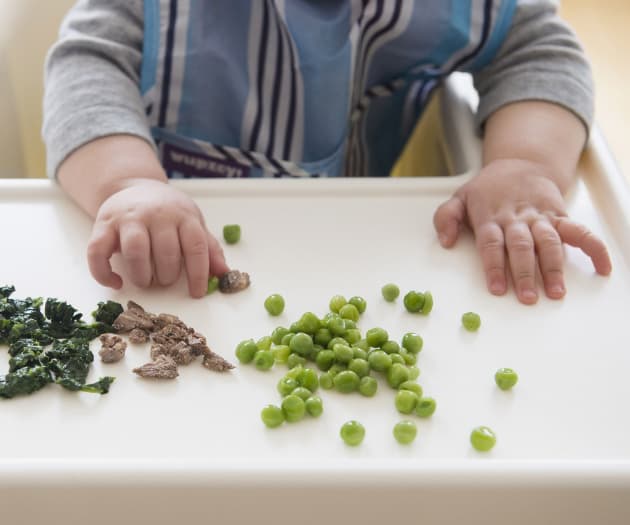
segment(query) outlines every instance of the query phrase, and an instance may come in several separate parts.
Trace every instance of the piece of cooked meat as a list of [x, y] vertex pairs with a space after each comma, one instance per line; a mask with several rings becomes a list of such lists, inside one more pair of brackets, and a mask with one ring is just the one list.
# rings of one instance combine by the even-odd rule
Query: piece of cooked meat
[[102, 345], [99, 354], [103, 363], [112, 363], [120, 361], [124, 356], [127, 345], [125, 341], [120, 336], [113, 334], [106, 334], [108, 333], [100, 335], [99, 339]]
[[235, 293], [245, 289], [250, 286], [250, 279], [249, 274], [234, 269], [223, 274], [219, 279], [219, 290], [223, 293]]
[[126, 333], [136, 328], [140, 328], [150, 332], [156, 329], [152, 318], [152, 314], [148, 313], [138, 304], [132, 301], [128, 301], [126, 310], [117, 317], [113, 324], [113, 326], [118, 333]]
[[175, 379], [178, 375], [177, 364], [173, 358], [167, 355], [158, 355], [156, 360], [145, 364], [139, 367], [133, 369], [133, 372], [144, 378], [169, 379]]
[[209, 348], [204, 352], [204, 356], [202, 361], [202, 365], [210, 370], [215, 371], [221, 372], [229, 370], [236, 367], [219, 355], [213, 352]]
[[142, 344], [148, 342], [150, 338], [150, 333], [144, 329], [138, 328], [134, 328], [129, 332], [128, 336], [131, 343], [136, 344]]

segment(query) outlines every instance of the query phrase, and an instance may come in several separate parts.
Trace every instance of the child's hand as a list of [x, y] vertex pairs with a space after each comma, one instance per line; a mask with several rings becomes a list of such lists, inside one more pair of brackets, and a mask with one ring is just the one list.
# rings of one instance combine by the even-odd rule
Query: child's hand
[[109, 196], [102, 204], [97, 212], [91, 238], [88, 247], [89, 268], [94, 278], [103, 285], [118, 289], [122, 286], [122, 278], [112, 270], [110, 259], [115, 252], [120, 252], [127, 268], [131, 282], [140, 287], [148, 287], [153, 281], [163, 285], [173, 284], [179, 277], [183, 266], [186, 270], [190, 296], [201, 297], [206, 293], [209, 275], [220, 275], [228, 270], [220, 244], [207, 230], [201, 212], [190, 197], [164, 182], [148, 179], [134, 179], [128, 181], [123, 188]]
[[498, 296], [507, 291], [507, 271], [509, 267], [518, 298], [523, 304], [534, 304], [538, 298], [535, 275], [539, 266], [547, 296], [556, 299], [562, 298], [565, 293], [563, 274], [563, 243], [580, 248], [592, 261], [598, 274], [607, 275], [611, 272], [611, 263], [605, 244], [582, 225], [573, 222], [567, 217], [563, 196], [542, 165], [527, 161], [505, 159], [494, 161], [486, 165], [477, 176], [457, 190], [453, 196], [439, 207], [434, 216], [434, 224], [442, 247], [453, 246], [463, 225], [468, 224], [475, 235], [477, 248], [481, 256], [489, 291]]

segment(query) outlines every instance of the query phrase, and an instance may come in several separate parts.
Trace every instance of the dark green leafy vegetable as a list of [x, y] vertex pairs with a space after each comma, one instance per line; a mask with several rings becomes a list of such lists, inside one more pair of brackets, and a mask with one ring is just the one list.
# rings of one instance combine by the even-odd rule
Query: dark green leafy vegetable
[[100, 302], [97, 304], [97, 308], [92, 314], [95, 320], [106, 325], [112, 326], [117, 317], [125, 310], [121, 304], [114, 301], [109, 300], [106, 302]]
[[109, 392], [110, 385], [114, 382], [115, 378], [110, 376], [105, 376], [98, 381], [90, 384], [83, 385], [80, 390], [84, 392], [93, 393], [105, 394]]
[[0, 376], [0, 398], [10, 398], [20, 395], [30, 394], [53, 382], [70, 390], [106, 394], [115, 378], [105, 377], [94, 383], [85, 384], [94, 355], [89, 348], [90, 341], [101, 334], [115, 331], [111, 325], [124, 308], [114, 301], [101, 302], [93, 313], [96, 322], [88, 324], [83, 321], [81, 312], [68, 303], [52, 298], [46, 300], [43, 314], [41, 308], [44, 302], [42, 298], [14, 299], [10, 297], [16, 289], [12, 286], [2, 286], [0, 290], [0, 344], [9, 344], [9, 373]]

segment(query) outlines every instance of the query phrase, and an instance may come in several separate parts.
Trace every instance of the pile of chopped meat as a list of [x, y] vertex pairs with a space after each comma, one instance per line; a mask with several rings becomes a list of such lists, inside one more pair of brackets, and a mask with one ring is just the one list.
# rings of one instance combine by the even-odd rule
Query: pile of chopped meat
[[[129, 340], [133, 343], [139, 343], [151, 342], [151, 361], [132, 371], [142, 377], [173, 379], [178, 376], [177, 366], [189, 364], [198, 357], [202, 356], [202, 365], [208, 369], [222, 372], [235, 367], [208, 347], [205, 337], [194, 329], [188, 326], [176, 316], [169, 314], [162, 314], [156, 315], [145, 311], [143, 307], [133, 301], [129, 301], [126, 310], [118, 316], [112, 325], [118, 334], [128, 334]], [[113, 362], [121, 358], [124, 353], [124, 349], [116, 337], [124, 343], [120, 337], [108, 334], [111, 339], [101, 339], [103, 346], [100, 353], [104, 362]], [[114, 358], [119, 354], [118, 359]]]

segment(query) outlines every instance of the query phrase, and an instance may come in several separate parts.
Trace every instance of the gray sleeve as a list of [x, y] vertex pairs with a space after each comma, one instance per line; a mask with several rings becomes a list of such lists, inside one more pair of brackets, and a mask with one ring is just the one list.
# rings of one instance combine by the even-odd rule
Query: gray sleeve
[[80, 0], [66, 16], [60, 30], [59, 39], [48, 53], [45, 70], [44, 116], [42, 133], [47, 150], [47, 172], [50, 177], [54, 177], [61, 162], [77, 148], [97, 138], [115, 134], [131, 134], [142, 138], [153, 144], [142, 101], [139, 87], [143, 40], [143, 0]]
[[476, 117], [478, 128], [482, 128], [486, 120], [494, 111], [509, 103], [527, 100], [537, 100], [555, 103], [573, 112], [584, 124], [588, 130], [593, 120], [593, 82], [590, 66], [574, 33], [557, 15], [555, 2], [551, 0], [519, 0], [514, 15], [509, 33], [492, 63], [473, 75], [475, 86], [479, 94], [480, 102]]

